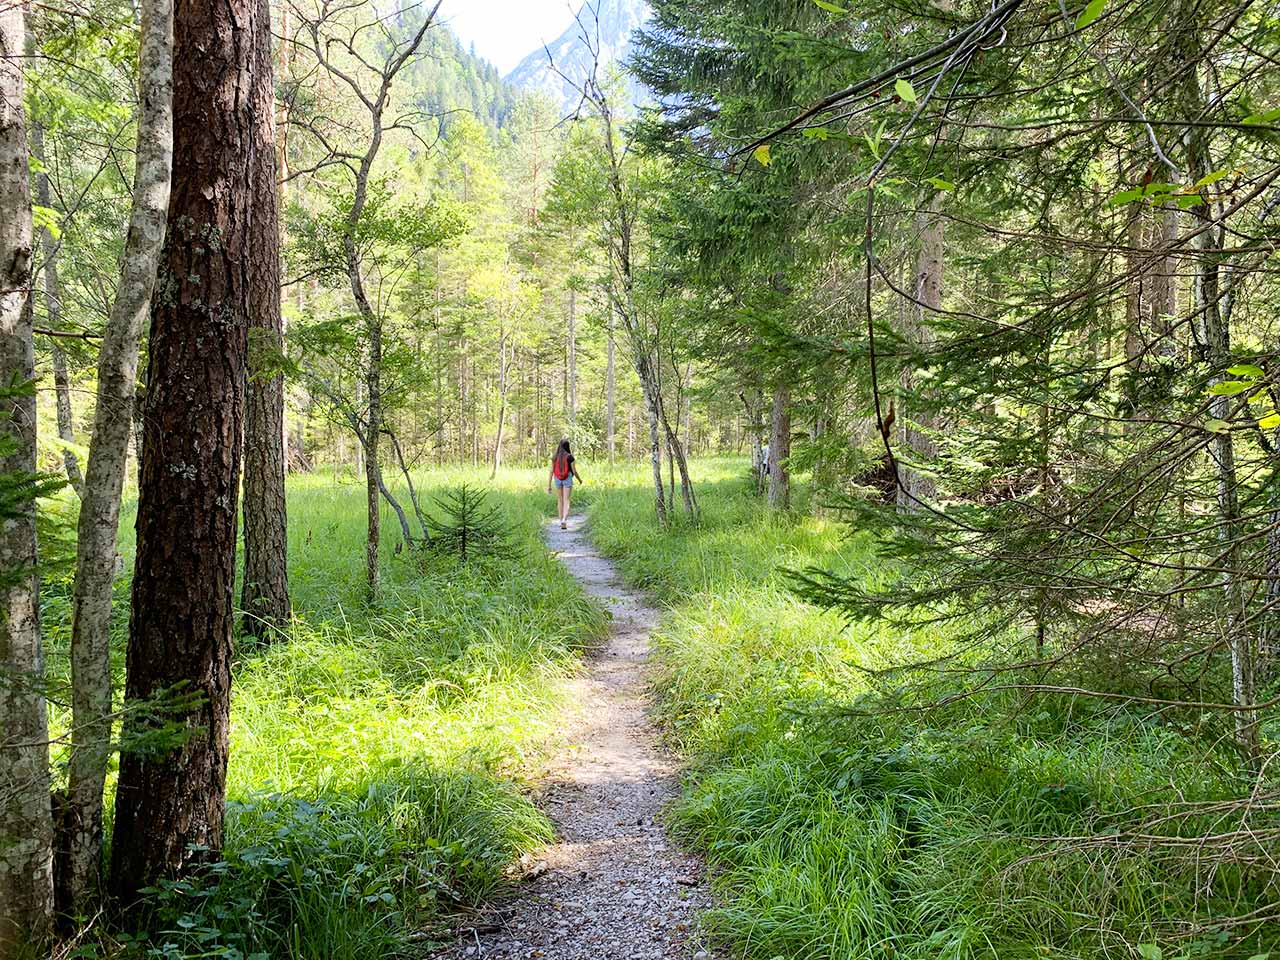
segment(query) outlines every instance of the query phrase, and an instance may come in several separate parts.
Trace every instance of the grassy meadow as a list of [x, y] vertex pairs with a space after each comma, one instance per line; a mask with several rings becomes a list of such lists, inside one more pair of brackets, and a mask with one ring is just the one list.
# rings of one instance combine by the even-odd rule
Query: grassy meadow
[[[870, 580], [884, 576], [866, 538], [810, 510], [809, 491], [801, 485], [794, 518], [772, 517], [751, 493], [742, 461], [696, 464], [703, 520], [662, 533], [649, 520], [653, 505], [641, 471], [615, 478], [590, 505], [592, 536], [630, 578], [670, 606], [657, 639], [656, 690], [665, 727], [692, 764], [684, 798], [671, 817], [677, 835], [709, 858], [721, 906], [706, 921], [733, 956], [762, 960], [955, 960], [1041, 958], [1252, 958], [1280, 948], [1280, 929], [1261, 923], [1247, 936], [1214, 925], [1218, 914], [1269, 910], [1278, 896], [1241, 871], [1199, 865], [1195, 848], [1172, 857], [1157, 848], [1119, 844], [1119, 837], [1152, 803], [1210, 801], [1230, 794], [1229, 771], [1178, 731], [1145, 712], [1071, 698], [1028, 700], [995, 696], [925, 712], [870, 712], [865, 707], [894, 703], [894, 663], [940, 655], [951, 648], [939, 630], [848, 624], [799, 600], [787, 587], [784, 570], [816, 564]], [[1169, 837], [1206, 827], [1207, 818], [1150, 828]], [[1092, 840], [1067, 849], [1050, 841], [1069, 835]]]
[[[442, 915], [492, 896], [518, 855], [551, 837], [551, 826], [522, 790], [554, 737], [563, 700], [560, 680], [579, 667], [581, 651], [602, 635], [606, 622], [539, 541], [540, 522], [554, 510], [534, 471], [508, 471], [493, 486], [492, 498], [514, 526], [513, 550], [463, 565], [449, 556], [416, 557], [394, 550], [400, 533], [385, 515], [384, 591], [376, 608], [365, 603], [363, 591], [364, 491], [355, 481], [318, 475], [290, 477], [288, 493], [290, 572], [296, 621], [289, 634], [266, 648], [237, 647], [234, 676], [226, 856], [205, 876], [155, 891], [151, 928], [140, 943], [81, 944], [79, 956], [124, 955], [193, 958], [375, 958], [423, 954]], [[70, 583], [56, 574], [46, 582], [44, 601], [52, 673], [66, 678]], [[441, 471], [422, 477], [426, 498], [476, 473]], [[129, 589], [122, 582], [117, 597], [117, 652], [121, 671]], [[121, 526], [126, 569], [131, 569], [132, 515]], [[66, 711], [55, 704], [54, 726], [66, 729]]]
[[[744, 461], [718, 460], [694, 464], [703, 517], [657, 528], [645, 466], [584, 467], [574, 507], [587, 512], [594, 541], [667, 609], [656, 641], [655, 693], [665, 733], [691, 763], [684, 796], [669, 820], [679, 840], [707, 856], [720, 905], [704, 920], [728, 956], [754, 960], [921, 960], [1257, 957], [1280, 946], [1280, 932], [1263, 925], [1244, 938], [1213, 923], [1217, 911], [1263, 909], [1276, 898], [1243, 871], [1196, 869], [1194, 858], [1112, 842], [1152, 804], [1176, 799], [1188, 805], [1230, 795], [1229, 775], [1182, 734], [1144, 712], [1065, 698], [1021, 702], [1006, 694], [923, 712], [866, 711], [892, 700], [894, 663], [950, 650], [939, 630], [847, 624], [795, 597], [784, 572], [814, 564], [872, 581], [885, 575], [869, 542], [814, 506], [806, 484], [797, 484], [793, 516], [772, 516], [749, 490]], [[384, 594], [376, 608], [363, 600], [363, 488], [348, 477], [296, 476], [289, 480], [290, 576], [297, 619], [289, 635], [267, 648], [237, 648], [226, 855], [206, 875], [154, 891], [151, 929], [140, 941], [84, 943], [73, 956], [207, 957], [305, 960], [425, 956], [448, 913], [499, 894], [509, 865], [552, 831], [525, 791], [556, 734], [562, 682], [607, 624], [538, 540], [540, 522], [554, 511], [540, 470], [507, 470], [488, 489], [514, 527], [516, 549], [472, 563], [395, 551], [399, 531], [386, 515]], [[43, 597], [54, 674], [65, 678], [69, 586], [55, 564]], [[427, 499], [477, 472], [444, 470], [420, 478]], [[1203, 819], [1159, 827], [1169, 835], [1204, 829]], [[121, 655], [128, 602], [121, 584], [117, 620]], [[1048, 841], [1065, 836], [1094, 838], [1068, 850]], [[122, 549], [129, 569], [133, 519], [127, 517]]]

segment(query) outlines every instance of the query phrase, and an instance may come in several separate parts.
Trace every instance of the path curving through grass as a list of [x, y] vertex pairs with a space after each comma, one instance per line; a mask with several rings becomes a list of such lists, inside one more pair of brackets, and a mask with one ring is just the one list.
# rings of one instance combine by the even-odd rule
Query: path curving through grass
[[568, 746], [552, 759], [536, 799], [558, 828], [556, 840], [523, 860], [527, 882], [516, 900], [493, 907], [458, 927], [456, 942], [437, 957], [441, 960], [472, 957], [511, 958], [651, 960], [710, 956], [695, 934], [697, 914], [711, 905], [699, 862], [670, 844], [660, 818], [665, 807], [679, 795], [678, 762], [659, 744], [659, 734], [648, 712], [649, 639], [660, 612], [620, 581], [612, 564], [598, 553], [583, 533], [583, 518], [573, 516], [564, 532], [554, 523], [546, 528], [546, 542], [583, 589], [609, 611], [613, 620], [606, 642], [589, 656], [585, 672], [569, 682], [573, 708], [565, 733]]

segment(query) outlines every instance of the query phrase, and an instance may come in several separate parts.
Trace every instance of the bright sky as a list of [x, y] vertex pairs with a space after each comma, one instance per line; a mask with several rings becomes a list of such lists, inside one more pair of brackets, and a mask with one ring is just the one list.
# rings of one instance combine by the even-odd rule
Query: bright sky
[[572, 22], [574, 11], [569, 0], [444, 0], [439, 16], [449, 24], [466, 46], [474, 42], [477, 54], [489, 60], [504, 74], [514, 68], [525, 55], [559, 36]]

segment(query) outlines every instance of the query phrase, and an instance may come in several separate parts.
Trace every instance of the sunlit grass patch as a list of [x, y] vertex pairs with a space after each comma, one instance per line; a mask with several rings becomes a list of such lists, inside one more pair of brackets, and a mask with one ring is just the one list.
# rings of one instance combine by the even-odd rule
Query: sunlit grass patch
[[[580, 667], [580, 653], [603, 635], [605, 618], [540, 542], [541, 524], [551, 510], [537, 471], [508, 471], [486, 487], [515, 530], [510, 550], [464, 564], [449, 556], [398, 549], [399, 533], [392, 515], [384, 515], [383, 586], [378, 603], [368, 603], [364, 586], [364, 490], [351, 477], [291, 476], [288, 489], [290, 574], [295, 620], [285, 633], [265, 647], [238, 643], [234, 668], [226, 850], [206, 874], [163, 885], [152, 894], [148, 936], [124, 953], [167, 957], [376, 958], [419, 952], [444, 914], [496, 895], [513, 860], [552, 837], [551, 825], [523, 790], [558, 733], [565, 700], [562, 681]], [[54, 588], [45, 598], [55, 670], [65, 677], [66, 588]], [[474, 470], [431, 471], [418, 478], [426, 509], [441, 491], [463, 480], [474, 483]], [[117, 589], [116, 642], [122, 648], [128, 616], [127, 582]], [[66, 729], [66, 712], [55, 704], [54, 726]], [[121, 537], [130, 570], [132, 537]]]
[[[1197, 871], [1194, 853], [1118, 842], [1152, 803], [1209, 801], [1233, 793], [1206, 750], [1148, 712], [1069, 697], [1029, 699], [1013, 691], [921, 710], [919, 698], [896, 698], [901, 676], [879, 669], [954, 652], [943, 627], [851, 624], [802, 602], [789, 589], [785, 571], [815, 564], [870, 582], [886, 575], [866, 538], [819, 514], [772, 515], [753, 494], [741, 460], [696, 464], [703, 516], [697, 524], [680, 518], [665, 532], [652, 521], [652, 491], [642, 470], [601, 490], [591, 505], [591, 535], [633, 581], [643, 585], [669, 608], [655, 637], [658, 712], [691, 764], [683, 798], [671, 814], [674, 831], [709, 859], [720, 903], [705, 923], [730, 951], [748, 958], [965, 960], [1046, 957], [1085, 960], [1134, 956], [1138, 945], [1168, 944], [1165, 956], [1249, 958], [1280, 946], [1280, 933], [1262, 925], [1243, 939], [1214, 926], [1218, 909], [1269, 911], [1280, 895], [1235, 869]], [[1171, 836], [1209, 830], [1202, 820], [1160, 826]], [[1054, 842], [1061, 837], [1086, 838], [1070, 847]], [[945, 669], [932, 681], [947, 693]]]

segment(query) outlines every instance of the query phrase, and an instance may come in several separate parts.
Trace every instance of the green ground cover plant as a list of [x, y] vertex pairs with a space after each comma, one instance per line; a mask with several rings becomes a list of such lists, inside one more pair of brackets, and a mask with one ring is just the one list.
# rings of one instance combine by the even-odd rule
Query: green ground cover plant
[[[127, 955], [163, 957], [372, 958], [423, 954], [442, 915], [493, 896], [519, 854], [551, 838], [551, 824], [522, 791], [553, 738], [563, 702], [560, 681], [577, 668], [581, 651], [601, 636], [606, 621], [538, 540], [546, 506], [533, 471], [507, 471], [491, 489], [489, 502], [511, 525], [512, 548], [499, 556], [475, 555], [466, 563], [440, 552], [398, 550], [392, 537], [385, 540], [385, 584], [379, 604], [364, 601], [362, 576], [364, 521], [363, 488], [330, 475], [292, 476], [289, 482], [289, 545], [295, 621], [286, 633], [267, 646], [236, 645], [226, 851], [205, 873], [158, 887], [150, 894], [147, 932], [122, 942], [96, 931], [100, 939], [74, 946], [77, 956]], [[56, 578], [47, 582], [44, 600], [55, 685], [66, 682], [69, 586]], [[463, 479], [463, 471], [434, 471], [420, 479], [425, 495], [436, 496]], [[128, 611], [128, 584], [118, 586], [117, 634], [122, 646]], [[131, 569], [132, 516], [123, 523], [125, 570]], [[55, 707], [54, 726], [65, 730], [67, 714]]]
[[[1232, 796], [1232, 765], [1155, 712], [1074, 698], [997, 695], [918, 710], [894, 664], [948, 653], [948, 636], [940, 629], [845, 622], [800, 600], [785, 572], [815, 565], [872, 581], [891, 573], [878, 565], [869, 540], [814, 507], [803, 487], [792, 516], [772, 515], [751, 492], [744, 462], [729, 459], [696, 464], [702, 519], [663, 531], [651, 522], [652, 499], [639, 470], [631, 484], [621, 472], [600, 485], [590, 506], [592, 536], [631, 579], [671, 607], [656, 638], [658, 708], [673, 741], [693, 763], [686, 792], [671, 821], [679, 836], [709, 857], [721, 903], [706, 922], [735, 955], [760, 959], [947, 958], [1259, 957], [1280, 947], [1280, 932], [1266, 923], [1244, 928], [1215, 925], [1215, 917], [1268, 911], [1277, 894], [1243, 868], [1197, 867], [1197, 851], [1134, 841], [1139, 829], [1164, 837], [1212, 835], [1216, 800]], [[1153, 824], [1148, 811], [1169, 803], [1186, 814]]]

